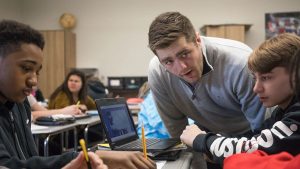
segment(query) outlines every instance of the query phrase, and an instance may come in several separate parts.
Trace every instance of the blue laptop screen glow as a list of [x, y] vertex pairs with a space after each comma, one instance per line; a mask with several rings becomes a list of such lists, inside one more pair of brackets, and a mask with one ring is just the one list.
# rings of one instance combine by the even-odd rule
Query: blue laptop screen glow
[[117, 105], [103, 106], [101, 108], [102, 116], [107, 128], [109, 137], [109, 139], [110, 137], [112, 142], [115, 142], [123, 139], [129, 137], [136, 135], [135, 130], [129, 115], [127, 107], [125, 104], [119, 104], [121, 105]]

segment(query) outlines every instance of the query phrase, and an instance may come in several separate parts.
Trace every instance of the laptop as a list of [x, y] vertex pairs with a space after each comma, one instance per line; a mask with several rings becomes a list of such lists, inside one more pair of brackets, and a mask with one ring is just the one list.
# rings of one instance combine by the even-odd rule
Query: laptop
[[[100, 118], [110, 147], [112, 150], [129, 151], [142, 151], [142, 142], [137, 133], [137, 131], [126, 101], [124, 98], [104, 98], [102, 99], [96, 99], [95, 101]], [[147, 138], [147, 152], [156, 152], [163, 151], [176, 145], [182, 142], [177, 138], [160, 139], [152, 138]]]

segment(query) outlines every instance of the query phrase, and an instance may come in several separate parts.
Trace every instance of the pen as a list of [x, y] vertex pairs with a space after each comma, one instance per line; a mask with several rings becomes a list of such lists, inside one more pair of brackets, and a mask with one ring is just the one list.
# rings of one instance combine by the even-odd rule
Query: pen
[[145, 135], [144, 126], [142, 123], [142, 140], [143, 150], [144, 158], [147, 159], [148, 159], [147, 154], [147, 148]]
[[81, 147], [85, 157], [88, 167], [88, 169], [91, 169], [91, 166], [88, 155], [85, 143], [85, 140], [84, 139], [80, 139], [79, 144], [80, 142]]

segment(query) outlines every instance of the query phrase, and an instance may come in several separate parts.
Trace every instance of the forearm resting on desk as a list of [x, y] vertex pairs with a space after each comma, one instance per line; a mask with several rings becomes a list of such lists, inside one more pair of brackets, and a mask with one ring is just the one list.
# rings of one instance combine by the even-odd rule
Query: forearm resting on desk
[[36, 104], [32, 106], [32, 114], [33, 120], [34, 122], [36, 118], [44, 116], [48, 116], [58, 114], [69, 114], [73, 115], [82, 114], [82, 111], [77, 107], [79, 106], [74, 105], [68, 106], [64, 108], [60, 109], [55, 109], [49, 110], [37, 104]]
[[109, 168], [114, 168], [133, 169], [155, 169], [156, 167], [156, 163], [150, 159], [146, 159], [143, 157], [143, 153], [134, 151], [109, 151], [97, 150], [95, 153], [101, 158], [108, 167]]

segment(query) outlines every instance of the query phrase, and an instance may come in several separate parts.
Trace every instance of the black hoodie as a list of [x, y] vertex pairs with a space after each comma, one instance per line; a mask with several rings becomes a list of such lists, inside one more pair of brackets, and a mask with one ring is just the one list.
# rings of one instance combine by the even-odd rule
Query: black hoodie
[[73, 159], [79, 154], [75, 152], [70, 152], [60, 155], [48, 157], [44, 157], [38, 156], [37, 149], [30, 129], [31, 123], [31, 112], [29, 104], [27, 100], [23, 103], [17, 103], [7, 102], [4, 104], [0, 103], [0, 166], [5, 166], [12, 169], [28, 168], [37, 169], [35, 168], [50, 169], [61, 168]]

